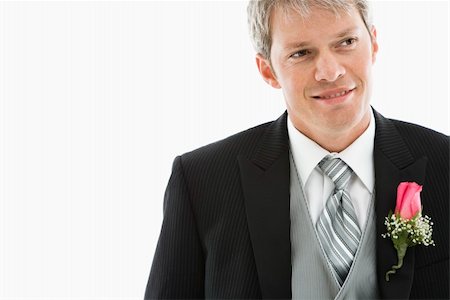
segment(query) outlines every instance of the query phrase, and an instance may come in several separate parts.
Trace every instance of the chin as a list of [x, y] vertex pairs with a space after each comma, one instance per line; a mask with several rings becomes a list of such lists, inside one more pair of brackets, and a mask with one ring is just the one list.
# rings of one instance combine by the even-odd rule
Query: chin
[[352, 129], [357, 126], [360, 120], [353, 115], [348, 115], [346, 116], [340, 115], [335, 118], [328, 120], [327, 125], [328, 128], [332, 130], [343, 131], [351, 130]]

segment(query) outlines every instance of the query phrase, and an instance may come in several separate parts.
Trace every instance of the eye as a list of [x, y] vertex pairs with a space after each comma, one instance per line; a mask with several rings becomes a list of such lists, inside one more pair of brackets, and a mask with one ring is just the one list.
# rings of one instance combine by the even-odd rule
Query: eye
[[303, 57], [311, 53], [310, 52], [309, 50], [304, 49], [299, 51], [298, 51], [291, 55], [290, 57], [293, 58], [298, 58]]
[[346, 39], [339, 44], [341, 46], [348, 46], [352, 45], [356, 43], [357, 39], [352, 37], [353, 38], [350, 38]]

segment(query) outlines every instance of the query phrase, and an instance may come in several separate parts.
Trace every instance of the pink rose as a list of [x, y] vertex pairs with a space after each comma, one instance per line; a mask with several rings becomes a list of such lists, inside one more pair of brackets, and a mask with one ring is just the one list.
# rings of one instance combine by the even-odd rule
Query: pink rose
[[398, 187], [397, 192], [397, 196], [395, 212], [396, 215], [399, 214], [401, 218], [409, 220], [413, 218], [418, 212], [421, 212], [422, 206], [421, 207], [420, 193], [422, 190], [422, 186], [414, 182], [401, 182]]

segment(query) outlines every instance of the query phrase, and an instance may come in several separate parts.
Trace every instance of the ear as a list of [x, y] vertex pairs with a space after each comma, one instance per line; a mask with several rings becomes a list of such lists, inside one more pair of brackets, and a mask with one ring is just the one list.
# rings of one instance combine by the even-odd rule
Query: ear
[[372, 25], [370, 33], [371, 34], [372, 52], [372, 63], [375, 63], [376, 59], [376, 56], [378, 52], [379, 46], [378, 47], [377, 36], [377, 32], [375, 26]]
[[272, 69], [271, 66], [270, 62], [266, 59], [260, 54], [258, 53], [256, 56], [256, 63], [259, 71], [265, 82], [269, 84], [271, 86], [275, 88], [280, 89], [281, 87], [278, 82], [276, 78], [275, 74]]

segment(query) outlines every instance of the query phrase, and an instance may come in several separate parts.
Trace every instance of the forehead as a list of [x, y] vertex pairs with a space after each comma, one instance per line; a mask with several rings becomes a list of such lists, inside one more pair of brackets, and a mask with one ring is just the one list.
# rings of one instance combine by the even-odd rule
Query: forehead
[[306, 40], [334, 37], [339, 34], [350, 29], [361, 29], [366, 27], [356, 7], [352, 6], [347, 10], [333, 10], [315, 7], [312, 7], [307, 15], [301, 15], [298, 11], [288, 8], [275, 7], [271, 13], [270, 22], [270, 27], [272, 43], [279, 42], [283, 43], [291, 41]]

